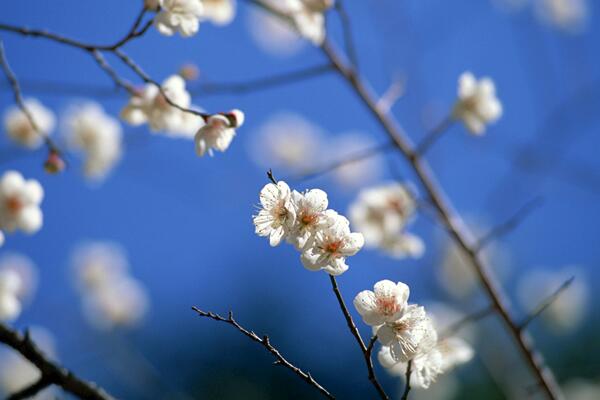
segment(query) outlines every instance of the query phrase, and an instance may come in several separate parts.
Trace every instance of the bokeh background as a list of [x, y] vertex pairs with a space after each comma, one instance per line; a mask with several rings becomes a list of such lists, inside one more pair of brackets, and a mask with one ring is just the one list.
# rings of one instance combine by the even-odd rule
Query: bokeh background
[[[269, 166], [296, 189], [319, 187], [329, 192], [330, 206], [344, 214], [361, 189], [400, 177], [412, 180], [401, 156], [391, 152], [347, 172], [306, 180], [274, 158], [265, 125], [282, 134], [302, 126], [316, 136], [316, 145], [303, 154], [310, 168], [321, 167], [351, 151], [386, 142], [386, 136], [342, 80], [332, 72], [287, 85], [238, 94], [201, 90], [203, 84], [238, 83], [324, 64], [321, 52], [305, 42], [264, 43], [265, 34], [284, 40], [283, 33], [269, 34], [267, 23], [246, 1], [239, 1], [236, 19], [225, 28], [203, 23], [197, 36], [187, 39], [160, 36], [154, 29], [124, 49], [159, 82], [188, 62], [200, 68], [200, 81], [190, 83], [194, 102], [210, 112], [241, 108], [247, 119], [227, 153], [198, 159], [191, 141], [150, 134], [146, 127], [124, 127], [125, 158], [102, 184], [88, 184], [80, 173], [76, 156], [67, 172], [53, 177], [43, 172], [44, 151], [28, 152], [13, 145], [3, 133], [0, 138], [2, 170], [13, 169], [40, 180], [45, 189], [43, 230], [33, 236], [10, 235], [0, 254], [23, 253], [35, 263], [38, 274], [37, 291], [14, 326], [41, 326], [53, 335], [57, 359], [83, 377], [99, 382], [118, 398], [175, 398], [237, 399], [316, 398], [317, 393], [286, 370], [274, 367], [265, 351], [229, 327], [194, 316], [191, 305], [221, 313], [233, 310], [239, 322], [259, 333], [266, 333], [288, 358], [309, 371], [340, 398], [373, 398], [360, 353], [346, 327], [325, 274], [305, 271], [291, 246], [269, 247], [267, 241], [255, 235], [251, 218]], [[537, 319], [530, 328], [559, 382], [573, 386], [576, 379], [599, 384], [600, 322], [595, 304], [600, 254], [600, 166], [596, 155], [600, 145], [599, 3], [589, 0], [580, 20], [562, 25], [540, 17], [537, 1], [345, 1], [360, 61], [360, 71], [381, 94], [394, 82], [402, 82], [404, 93], [391, 110], [416, 142], [449, 113], [456, 97], [457, 78], [465, 69], [494, 78], [505, 115], [481, 139], [469, 135], [462, 126], [454, 125], [427, 156], [452, 201], [476, 231], [483, 232], [506, 219], [531, 199], [541, 197], [543, 202], [514, 231], [494, 244], [492, 259], [517, 317], [528, 313], [522, 301], [526, 278], [534, 288], [546, 287], [536, 270], [576, 279], [555, 319]], [[115, 116], [128, 100], [84, 52], [47, 41], [0, 32], [9, 60], [28, 97], [36, 97], [59, 115], [72, 103], [91, 98]], [[411, 229], [425, 240], [426, 250], [422, 259], [397, 260], [377, 251], [364, 250], [350, 260], [350, 270], [338, 280], [347, 301], [382, 278], [409, 283], [412, 301], [427, 304], [442, 302], [465, 315], [486, 305], [482, 293], [451, 289], [467, 280], [468, 270], [448, 271], [446, 235], [427, 217], [420, 215]], [[151, 303], [142, 323], [131, 329], [97, 331], [85, 318], [70, 266], [71, 254], [85, 240], [114, 241], [126, 249], [132, 275], [145, 285]], [[493, 316], [469, 330], [477, 357], [424, 394], [425, 398], [521, 398], [534, 382]], [[142, 1], [25, 1], [4, 3], [0, 17], [2, 22], [46, 29], [91, 42], [112, 43], [129, 29]], [[340, 44], [342, 38], [338, 16], [332, 11], [328, 17], [329, 35]], [[389, 376], [377, 365], [383, 383], [393, 394], [402, 389], [402, 381]], [[3, 81], [0, 99], [2, 111], [12, 104], [11, 92]], [[108, 58], [120, 73], [138, 82], [116, 59]], [[560, 329], [560, 316], [576, 316]]]

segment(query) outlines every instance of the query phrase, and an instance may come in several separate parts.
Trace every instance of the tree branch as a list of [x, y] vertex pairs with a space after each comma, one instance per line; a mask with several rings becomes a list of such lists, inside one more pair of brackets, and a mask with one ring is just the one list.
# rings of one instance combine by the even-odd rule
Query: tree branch
[[520, 331], [521, 330], [525, 329], [531, 322], [545, 311], [567, 288], [571, 285], [575, 278], [576, 277], [572, 276], [564, 282], [549, 296], [536, 307], [533, 312], [520, 323], [518, 327]]
[[451, 127], [454, 121], [451, 117], [446, 117], [432, 130], [419, 142], [414, 151], [417, 155], [423, 156], [426, 152], [437, 140], [441, 138], [446, 131]]
[[405, 383], [405, 387], [401, 400], [408, 400], [408, 396], [411, 389], [410, 380], [411, 380], [412, 368], [412, 360], [409, 360], [407, 364], [406, 372], [405, 374], [405, 378], [406, 382]]
[[40, 378], [40, 379], [20, 390], [8, 396], [6, 400], [17, 400], [26, 399], [30, 398], [34, 396], [51, 385], [52, 383], [43, 377]]
[[94, 384], [81, 379], [71, 372], [49, 360], [30, 338], [27, 331], [22, 335], [0, 322], [0, 341], [18, 352], [29, 361], [40, 371], [42, 379], [44, 383], [38, 382], [27, 394], [32, 395], [34, 389], [41, 390], [51, 384], [59, 386], [64, 390], [82, 399], [99, 400], [112, 400], [112, 397], [103, 390]]
[[275, 365], [280, 365], [289, 369], [307, 383], [315, 388], [324, 396], [330, 399], [335, 399], [335, 397], [314, 379], [310, 373], [302, 370], [291, 363], [272, 345], [268, 336], [259, 337], [256, 333], [248, 330], [239, 324], [233, 317], [232, 311], [230, 312], [227, 318], [223, 317], [218, 314], [210, 312], [206, 312], [196, 307], [191, 307], [199, 316], [209, 318], [213, 320], [226, 323], [234, 327], [244, 335], [251, 339], [251, 340], [260, 344], [270, 353], [276, 358]]
[[448, 327], [440, 334], [440, 338], [447, 338], [453, 335], [459, 331], [462, 327], [469, 323], [475, 322], [488, 316], [495, 312], [494, 306], [489, 306], [466, 316], [456, 322], [452, 324]]
[[[338, 301], [340, 307], [345, 318], [349, 329], [356, 340], [363, 354], [368, 372], [368, 378], [376, 389], [380, 397], [385, 400], [389, 399], [383, 388], [378, 381], [374, 372], [371, 356], [371, 352], [373, 345], [369, 342], [369, 347], [365, 346], [364, 342], [348, 310], [337, 284], [336, 278], [332, 275], [330, 275], [330, 279], [332, 286], [332, 288]], [[374, 343], [372, 337], [371, 341]]]

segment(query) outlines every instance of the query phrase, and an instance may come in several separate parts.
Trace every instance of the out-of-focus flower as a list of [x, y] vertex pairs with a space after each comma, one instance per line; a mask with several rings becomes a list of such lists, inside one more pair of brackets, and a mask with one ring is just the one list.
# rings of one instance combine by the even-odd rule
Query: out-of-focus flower
[[139, 92], [131, 96], [129, 102], [121, 111], [121, 118], [131, 125], [140, 125], [145, 123], [149, 124], [151, 131], [155, 132], [159, 131], [178, 132], [186, 125], [186, 112], [170, 104], [167, 98], [173, 103], [185, 109], [189, 109], [191, 102], [191, 97], [186, 89], [184, 79], [178, 75], [172, 75], [163, 82], [161, 86], [163, 94], [156, 85], [148, 84]]
[[346, 261], [346, 257], [355, 255], [361, 248], [364, 244], [363, 234], [350, 231], [349, 222], [345, 217], [334, 212], [325, 214], [326, 220], [321, 229], [316, 230], [310, 242], [310, 246], [306, 246], [301, 256], [301, 260], [304, 267], [312, 271], [323, 270], [333, 276], [339, 275], [345, 272], [348, 268]]
[[206, 124], [201, 127], [197, 132], [195, 136], [195, 146], [197, 155], [202, 156], [207, 153], [212, 156], [213, 154], [213, 149], [222, 152], [226, 151], [231, 143], [236, 133], [235, 129], [243, 125], [245, 117], [242, 111], [235, 109], [226, 113], [215, 114], [208, 117]]
[[388, 322], [393, 322], [399, 319], [408, 305], [407, 302], [410, 292], [409, 286], [401, 282], [394, 283], [394, 282], [387, 280], [378, 281], [374, 286], [374, 291], [366, 290], [359, 293], [355, 298], [353, 302], [355, 307], [367, 325], [378, 326]]
[[45, 171], [51, 174], [57, 174], [63, 171], [66, 166], [65, 162], [58, 151], [54, 149], [50, 149], [47, 159], [44, 163], [44, 167]]
[[416, 203], [411, 189], [406, 185], [398, 183], [393, 183], [365, 189], [361, 191], [356, 201], [351, 205], [349, 214], [353, 224], [365, 237], [366, 245], [371, 248], [378, 247], [397, 258], [410, 257], [420, 257], [424, 250], [424, 245], [421, 239], [405, 231], [407, 224], [412, 221], [416, 208]]
[[263, 167], [278, 170], [284, 170], [299, 174], [314, 168], [319, 159], [320, 143], [320, 132], [318, 128], [301, 116], [293, 113], [286, 112], [276, 114], [260, 127], [256, 135], [254, 135], [250, 143], [250, 151], [255, 160]]
[[92, 242], [83, 244], [76, 248], [72, 257], [73, 268], [76, 276], [76, 282], [81, 294], [84, 313], [91, 325], [99, 329], [106, 330], [121, 327], [131, 327], [139, 323], [148, 310], [149, 300], [146, 290], [140, 282], [131, 277], [128, 271], [128, 262], [125, 254], [121, 247], [113, 243], [101, 242]]
[[198, 0], [159, 0], [160, 10], [154, 19], [154, 23], [158, 31], [164, 35], [171, 36], [177, 32], [184, 37], [190, 37], [198, 32], [199, 22], [204, 14], [204, 6], [202, 1]]
[[[39, 369], [18, 353], [11, 349], [3, 347], [0, 351], [0, 394], [4, 397], [17, 392], [29, 386], [38, 381], [41, 375]], [[44, 328], [34, 326], [29, 329], [30, 336], [33, 342], [42, 350], [45, 355], [51, 359], [56, 359], [56, 352], [53, 336]], [[33, 400], [50, 400], [56, 398], [56, 391], [52, 388], [48, 388], [29, 398]]]
[[34, 262], [30, 258], [23, 254], [11, 252], [4, 252], [0, 258], [0, 271], [10, 271], [16, 273], [18, 277], [19, 283], [17, 290], [14, 293], [19, 300], [23, 303], [31, 299], [34, 295], [36, 291], [38, 282], [38, 276], [37, 269]]
[[[280, 18], [258, 9], [253, 8], [248, 10], [247, 24], [251, 36], [254, 40], [259, 48], [271, 55], [286, 57], [296, 54], [303, 47], [305, 43], [287, 23]], [[279, 0], [264, 1], [276, 9], [280, 8], [283, 3]]]
[[35, 233], [42, 227], [43, 221], [43, 215], [40, 207], [44, 194], [43, 188], [38, 181], [33, 179], [25, 180], [19, 172], [15, 171], [7, 171], [0, 179], [0, 230], [8, 232], [12, 232], [19, 229], [29, 234]]
[[[382, 160], [381, 156], [372, 156], [365, 159], [348, 163], [338, 168], [333, 171], [333, 176], [340, 185], [346, 188], [355, 188], [378, 179], [382, 171]], [[333, 163], [345, 160], [363, 152], [367, 149], [373, 148], [377, 145], [370, 137], [362, 133], [355, 133], [344, 133], [333, 138], [326, 146], [332, 150], [329, 155], [330, 159], [329, 161]]]
[[11, 107], [4, 113], [4, 125], [9, 138], [20, 145], [30, 149], [35, 149], [40, 147], [44, 142], [44, 137], [48, 136], [54, 128], [55, 124], [55, 118], [52, 112], [35, 99], [25, 99], [24, 105], [35, 123], [35, 128], [31, 123], [28, 117], [21, 109], [16, 106]]
[[570, 286], [561, 292], [539, 317], [557, 333], [567, 333], [577, 329], [583, 321], [586, 314], [589, 289], [581, 269], [576, 267], [567, 267], [556, 271], [546, 270], [538, 270], [528, 271], [521, 279], [518, 286], [518, 298], [527, 312], [532, 312], [536, 307], [550, 296], [566, 281], [571, 277], [575, 277]]
[[6, 269], [4, 270], [0, 270], [0, 321], [2, 322], [15, 320], [21, 312], [22, 307], [17, 295], [17, 294], [21, 288], [21, 281], [20, 277], [16, 271]]
[[217, 25], [226, 25], [230, 23], [233, 19], [235, 15], [236, 9], [236, 0], [200, 0], [203, 6], [203, 19], [209, 20]]
[[186, 63], [180, 67], [178, 74], [185, 80], [188, 81], [193, 81], [198, 79], [200, 75], [200, 71], [197, 65], [192, 63]]
[[564, 389], [565, 398], [572, 400], [597, 400], [600, 396], [600, 381], [590, 381], [578, 378], [569, 380], [563, 387]]
[[472, 134], [479, 135], [483, 134], [487, 125], [494, 122], [499, 119], [502, 114], [502, 105], [496, 96], [494, 81], [487, 77], [477, 80], [471, 72], [465, 72], [459, 77], [458, 86], [458, 98], [453, 111], [454, 118], [462, 120], [466, 127]]
[[84, 165], [84, 172], [87, 177], [94, 179], [100, 179], [106, 176], [120, 159], [122, 154], [122, 130], [118, 120], [106, 114], [100, 105], [96, 103], [85, 103], [74, 107], [68, 111], [66, 119], [66, 133], [69, 146], [74, 150], [83, 152], [85, 158]]
[[543, 21], [563, 31], [571, 33], [577, 33], [583, 31], [588, 21], [589, 15], [589, 8], [587, 0], [535, 0], [535, 7], [536, 15]]
[[277, 246], [281, 241], [289, 233], [295, 219], [295, 208], [292, 204], [291, 192], [289, 187], [284, 181], [280, 181], [276, 184], [270, 183], [264, 186], [260, 193], [261, 208], [259, 212], [253, 219], [256, 234], [265, 237], [269, 237], [270, 246]]
[[325, 18], [324, 13], [334, 5], [334, 0], [286, 0], [285, 4], [287, 10], [286, 14], [291, 18], [300, 35], [309, 40], [316, 46], [320, 46], [323, 42], [325, 38]]

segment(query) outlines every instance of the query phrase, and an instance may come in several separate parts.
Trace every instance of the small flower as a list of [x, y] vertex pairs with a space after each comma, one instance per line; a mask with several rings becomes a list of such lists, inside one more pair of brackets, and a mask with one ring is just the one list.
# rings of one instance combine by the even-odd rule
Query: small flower
[[203, 2], [198, 0], [159, 0], [160, 10], [154, 19], [154, 23], [158, 31], [162, 34], [170, 37], [178, 31], [182, 37], [189, 37], [197, 33], [199, 26], [199, 20], [204, 16], [204, 9]]
[[87, 177], [94, 179], [101, 179], [105, 177], [120, 159], [122, 154], [122, 128], [116, 119], [106, 114], [100, 105], [93, 103], [86, 103], [73, 108], [68, 113], [66, 124], [66, 130], [67, 138], [70, 148], [83, 152], [85, 156], [84, 172]]
[[290, 240], [298, 250], [302, 250], [314, 235], [316, 230], [320, 228], [325, 221], [326, 217], [324, 213], [326, 211], [328, 204], [327, 194], [323, 191], [319, 189], [312, 189], [303, 194], [296, 191], [292, 191], [292, 204], [295, 210], [295, 220], [291, 229]]
[[295, 220], [295, 208], [292, 204], [291, 194], [289, 186], [283, 181], [280, 181], [276, 184], [270, 183], [264, 186], [260, 193], [261, 210], [253, 219], [256, 234], [265, 237], [269, 236], [270, 246], [276, 246], [280, 243], [282, 239], [286, 238]]
[[44, 194], [43, 188], [38, 181], [33, 179], [25, 180], [19, 172], [15, 171], [6, 171], [0, 180], [0, 229], [8, 232], [12, 232], [18, 229], [30, 234], [37, 232], [41, 227], [43, 223], [43, 215], [39, 206], [43, 198]]
[[314, 44], [318, 46], [322, 44], [325, 38], [325, 18], [324, 13], [333, 6], [334, 0], [286, 0], [288, 14], [292, 19], [296, 28], [300, 34], [302, 36], [309, 40]]
[[235, 15], [236, 7], [236, 0], [201, 0], [203, 7], [203, 18], [211, 21], [217, 25], [226, 25], [230, 23], [233, 19]]
[[380, 342], [385, 346], [389, 346], [392, 357], [397, 361], [401, 361], [406, 362], [416, 357], [418, 354], [426, 352], [435, 346], [437, 339], [437, 334], [430, 320], [427, 316], [423, 307], [416, 305], [410, 305], [405, 307], [401, 317], [395, 321], [391, 322], [387, 322], [377, 329], [376, 334]]
[[195, 138], [196, 152], [198, 156], [202, 156], [207, 153], [212, 156], [213, 154], [213, 149], [223, 152], [228, 148], [235, 135], [235, 129], [241, 126], [244, 122], [244, 114], [239, 110], [235, 109], [227, 113], [217, 114], [212, 115], [207, 119], [206, 124], [197, 131]]
[[16, 271], [8, 269], [0, 270], [0, 322], [13, 321], [18, 317], [22, 309], [21, 303], [17, 295], [21, 288], [22, 283], [19, 275]]
[[28, 99], [24, 101], [25, 107], [35, 123], [35, 128], [31, 123], [27, 115], [19, 108], [15, 106], [8, 109], [4, 115], [4, 125], [9, 138], [20, 145], [30, 149], [35, 149], [40, 147], [44, 142], [44, 138], [51, 133], [55, 125], [55, 118], [52, 112], [35, 99]]
[[441, 353], [441, 367], [444, 372], [447, 372], [459, 365], [469, 362], [474, 357], [474, 349], [464, 340], [457, 337], [451, 337], [439, 340], [435, 348], [435, 349]]
[[[417, 355], [412, 361], [412, 371], [410, 379], [411, 385], [421, 388], [426, 389], [431, 385], [440, 374], [444, 372], [443, 367], [443, 356], [437, 348], [434, 348], [425, 353]], [[398, 362], [392, 357], [390, 348], [383, 345], [378, 353], [378, 360], [383, 367], [387, 369], [390, 374], [398, 376], [405, 376], [407, 366], [407, 362]]]
[[332, 275], [340, 275], [349, 268], [345, 261], [346, 257], [354, 255], [361, 249], [364, 244], [364, 239], [361, 233], [354, 233], [350, 231], [349, 222], [346, 218], [334, 212], [326, 213], [326, 218], [322, 228], [316, 231], [313, 238], [310, 243], [310, 247], [305, 249], [301, 256], [301, 260], [305, 268], [312, 271], [323, 270]]
[[366, 324], [372, 326], [378, 326], [388, 322], [393, 322], [399, 319], [407, 306], [407, 301], [409, 296], [410, 290], [408, 286], [401, 282], [395, 283], [389, 280], [383, 280], [378, 282], [374, 286], [374, 291], [364, 290], [357, 295], [354, 300], [354, 305]]
[[487, 125], [494, 122], [499, 119], [502, 114], [502, 105], [496, 96], [494, 83], [491, 79], [486, 77], [482, 78], [478, 81], [471, 72], [465, 72], [459, 77], [458, 88], [458, 99], [453, 111], [454, 118], [462, 120], [466, 127], [472, 134], [479, 135], [483, 134]]
[[191, 97], [186, 89], [184, 79], [178, 75], [172, 75], [161, 84], [162, 92], [154, 84], [148, 84], [139, 92], [132, 95], [128, 104], [121, 110], [121, 118], [132, 125], [140, 125], [147, 122], [150, 126], [151, 131], [155, 132], [159, 131], [178, 132], [186, 123], [186, 112], [178, 108], [171, 105], [171, 103], [176, 104], [180, 107], [188, 109], [191, 103]]

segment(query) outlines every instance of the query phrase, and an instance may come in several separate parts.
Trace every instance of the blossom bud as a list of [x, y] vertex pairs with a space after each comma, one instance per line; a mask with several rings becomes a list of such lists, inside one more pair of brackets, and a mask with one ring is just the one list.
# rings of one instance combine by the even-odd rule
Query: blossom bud
[[197, 80], [200, 74], [199, 68], [194, 64], [190, 63], [185, 63], [187, 64], [182, 65], [179, 71], [179, 75], [184, 79], [187, 81], [192, 81]]
[[52, 174], [56, 174], [62, 172], [65, 168], [65, 163], [59, 153], [55, 150], [50, 150], [49, 154], [44, 164], [44, 168], [48, 173]]

